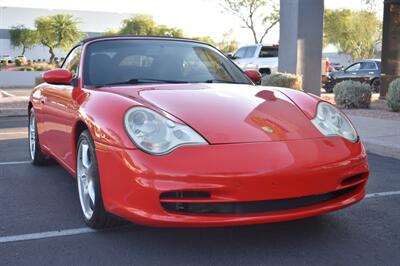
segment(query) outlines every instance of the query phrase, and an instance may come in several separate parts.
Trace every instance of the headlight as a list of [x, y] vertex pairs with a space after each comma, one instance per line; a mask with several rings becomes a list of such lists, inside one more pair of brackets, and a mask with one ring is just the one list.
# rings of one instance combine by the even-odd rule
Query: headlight
[[141, 107], [134, 107], [125, 113], [124, 121], [125, 127], [132, 141], [141, 149], [149, 153], [159, 155], [167, 153], [173, 150], [179, 146], [188, 145], [204, 145], [208, 143], [196, 132], [191, 128], [185, 125], [179, 124], [149, 109]]
[[330, 104], [325, 102], [320, 102], [317, 107], [317, 112], [316, 116], [312, 119], [312, 123], [318, 128], [320, 132], [326, 136], [340, 136], [352, 142], [357, 142], [358, 138], [357, 134], [350, 122], [337, 108]]

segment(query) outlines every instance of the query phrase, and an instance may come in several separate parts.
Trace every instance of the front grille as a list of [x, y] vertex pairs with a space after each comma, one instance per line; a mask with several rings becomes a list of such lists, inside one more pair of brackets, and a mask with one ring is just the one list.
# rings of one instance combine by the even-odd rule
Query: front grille
[[170, 212], [188, 213], [195, 214], [237, 214], [260, 213], [282, 211], [305, 207], [318, 204], [329, 201], [354, 191], [359, 186], [353, 186], [351, 187], [328, 193], [324, 194], [296, 198], [273, 200], [269, 200], [245, 202], [221, 202], [215, 203], [193, 202], [160, 202], [164, 209]]
[[355, 175], [347, 178], [342, 181], [341, 184], [342, 185], [344, 186], [347, 185], [357, 182], [358, 182], [364, 178], [366, 176], [363, 174], [357, 174], [359, 175]]
[[165, 192], [160, 195], [160, 199], [181, 199], [188, 198], [197, 199], [206, 198], [210, 198], [210, 194], [209, 192], [201, 191], [175, 191], [171, 192]]

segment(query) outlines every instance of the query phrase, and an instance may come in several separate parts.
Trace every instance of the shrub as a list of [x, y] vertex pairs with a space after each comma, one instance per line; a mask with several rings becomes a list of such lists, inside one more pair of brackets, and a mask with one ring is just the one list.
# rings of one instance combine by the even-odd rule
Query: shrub
[[32, 66], [33, 64], [33, 62], [30, 58], [28, 61], [27, 59], [27, 64], [28, 66]]
[[18, 58], [16, 58], [15, 61], [15, 65], [17, 66], [21, 66], [22, 64], [22, 60]]
[[363, 83], [356, 81], [347, 80], [339, 83], [334, 86], [333, 90], [336, 103], [339, 107], [348, 108], [348, 109], [353, 108], [369, 108], [371, 100], [372, 90], [370, 84]]
[[400, 110], [400, 78], [398, 78], [390, 83], [388, 90], [388, 93], [386, 97], [387, 99], [387, 104], [390, 110], [394, 112], [399, 112]]
[[266, 86], [270, 86], [283, 87], [290, 88], [298, 90], [302, 90], [302, 76], [298, 75], [287, 73], [276, 72], [269, 75], [267, 75], [262, 78], [261, 85]]
[[1, 66], [7, 66], [8, 65], [8, 61], [6, 60], [1, 60]]
[[37, 63], [39, 64], [34, 65], [34, 70], [39, 71], [45, 71], [53, 69], [57, 67], [57, 65], [44, 63], [39, 63], [41, 64]]

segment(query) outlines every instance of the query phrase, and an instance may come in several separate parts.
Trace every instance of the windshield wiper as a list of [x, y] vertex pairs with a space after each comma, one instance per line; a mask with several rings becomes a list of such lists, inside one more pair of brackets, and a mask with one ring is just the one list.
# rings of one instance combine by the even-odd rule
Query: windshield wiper
[[245, 83], [238, 82], [232, 81], [230, 81], [218, 79], [212, 79], [204, 81], [204, 83], [223, 83], [238, 84], [247, 84]]
[[136, 78], [125, 81], [124, 81], [109, 83], [100, 85], [96, 85], [96, 87], [108, 86], [117, 85], [142, 84], [161, 83], [159, 84], [166, 83], [177, 83], [179, 84], [184, 83], [188, 83], [187, 81], [169, 80], [158, 79], [142, 78]]

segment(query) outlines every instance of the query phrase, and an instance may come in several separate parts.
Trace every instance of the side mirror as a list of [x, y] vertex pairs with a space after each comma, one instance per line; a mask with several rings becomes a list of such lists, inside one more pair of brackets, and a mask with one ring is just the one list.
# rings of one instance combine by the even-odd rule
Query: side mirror
[[258, 85], [261, 84], [262, 75], [261, 75], [259, 71], [255, 70], [245, 70], [244, 72], [254, 83]]
[[228, 53], [226, 56], [231, 59], [233, 60], [236, 59], [235, 55], [234, 57], [232, 53]]
[[63, 69], [55, 69], [44, 72], [42, 75], [42, 79], [46, 82], [51, 84], [66, 85], [70, 85], [73, 77], [72, 78], [72, 74], [69, 70]]

